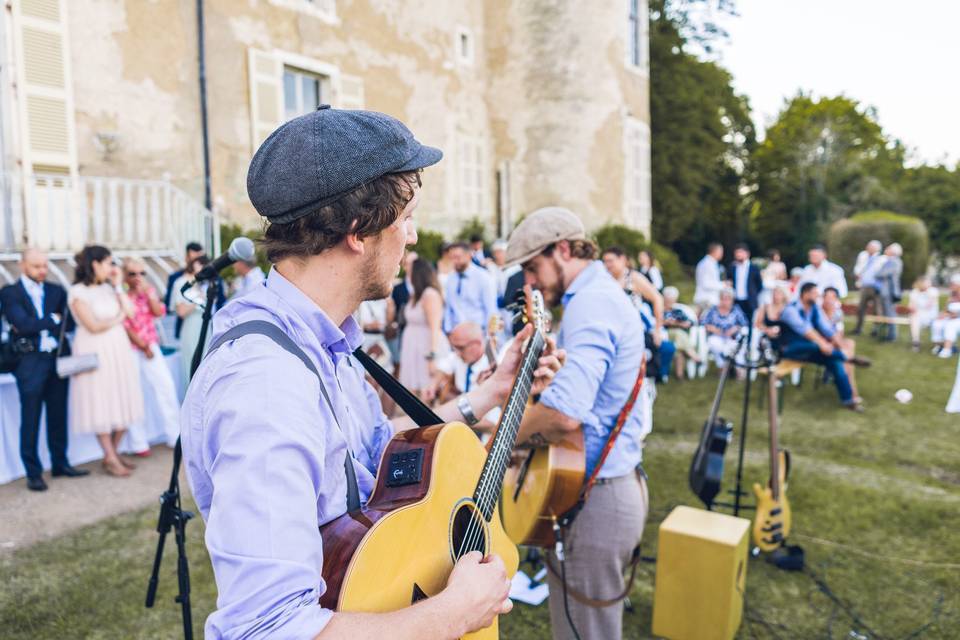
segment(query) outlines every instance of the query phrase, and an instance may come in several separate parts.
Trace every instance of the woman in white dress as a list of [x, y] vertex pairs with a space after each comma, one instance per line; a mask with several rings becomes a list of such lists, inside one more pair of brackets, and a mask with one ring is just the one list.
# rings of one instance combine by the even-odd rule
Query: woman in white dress
[[95, 245], [86, 247], [76, 255], [75, 283], [68, 294], [69, 307], [77, 322], [77, 328], [72, 350], [75, 355], [95, 353], [98, 364], [95, 369], [74, 375], [70, 381], [69, 414], [73, 433], [95, 433], [104, 454], [103, 467], [111, 475], [125, 478], [136, 465], [118, 456], [117, 449], [129, 425], [142, 419], [144, 411], [138, 364], [131, 349], [123, 322], [135, 312], [121, 286], [120, 268], [112, 262], [110, 251], [105, 247]]
[[[180, 351], [181, 383], [185, 389], [189, 383], [191, 364], [196, 347], [198, 343], [202, 324], [203, 304], [206, 299], [206, 291], [208, 283], [194, 284], [182, 293], [183, 286], [193, 280], [193, 276], [209, 262], [209, 257], [201, 256], [190, 263], [182, 276], [177, 279], [173, 286], [173, 301], [175, 312], [183, 321], [180, 334]], [[203, 349], [205, 350], [209, 343], [210, 335], [209, 330]]]

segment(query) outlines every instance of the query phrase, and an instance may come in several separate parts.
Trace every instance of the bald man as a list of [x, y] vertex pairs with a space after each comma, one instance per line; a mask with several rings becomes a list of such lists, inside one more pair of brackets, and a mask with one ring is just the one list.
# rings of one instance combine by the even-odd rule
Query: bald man
[[[456, 326], [447, 337], [452, 352], [445, 358], [436, 363], [440, 376], [435, 388], [446, 397], [454, 397], [462, 393], [467, 393], [479, 384], [481, 376], [491, 367], [485, 354], [484, 331], [476, 322], [465, 322]], [[499, 416], [499, 408], [489, 411], [475, 427], [479, 430], [489, 430], [495, 425]]]
[[[75, 469], [70, 465], [67, 456], [67, 414], [68, 380], [59, 378], [56, 371], [57, 349], [67, 302], [66, 290], [59, 285], [45, 281], [48, 273], [48, 260], [45, 253], [37, 249], [27, 249], [22, 255], [20, 263], [21, 274], [18, 281], [0, 290], [0, 306], [11, 327], [11, 338], [23, 355], [13, 374], [16, 380], [21, 403], [20, 454], [27, 478], [27, 488], [33, 491], [44, 491], [48, 488], [42, 477], [43, 466], [38, 453], [38, 442], [41, 411], [45, 404], [47, 420], [47, 443], [50, 454], [53, 477], [77, 477], [87, 475], [90, 471]], [[69, 354], [69, 343], [64, 339], [62, 354]]]

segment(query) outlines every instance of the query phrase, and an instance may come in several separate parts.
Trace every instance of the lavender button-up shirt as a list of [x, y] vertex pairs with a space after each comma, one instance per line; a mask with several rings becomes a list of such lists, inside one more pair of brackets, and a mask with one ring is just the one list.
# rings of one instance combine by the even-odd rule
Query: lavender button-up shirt
[[349, 354], [362, 340], [362, 333], [350, 316], [338, 327], [306, 296], [274, 269], [263, 284], [224, 307], [214, 318], [213, 339], [237, 324], [250, 320], [267, 320], [283, 328], [316, 364], [331, 398], [342, 431], [320, 393], [317, 377], [297, 359], [266, 337], [253, 334], [225, 344], [205, 359], [189, 387], [181, 413], [183, 450], [189, 484], [206, 524], [206, 540], [218, 588], [217, 610], [206, 620], [206, 638], [314, 638], [333, 615], [317, 603], [326, 586], [321, 576], [323, 546], [318, 527], [346, 512], [346, 481], [343, 463], [349, 447], [353, 454], [362, 502], [370, 496], [382, 451], [394, 432], [373, 389], [365, 381], [362, 368]]

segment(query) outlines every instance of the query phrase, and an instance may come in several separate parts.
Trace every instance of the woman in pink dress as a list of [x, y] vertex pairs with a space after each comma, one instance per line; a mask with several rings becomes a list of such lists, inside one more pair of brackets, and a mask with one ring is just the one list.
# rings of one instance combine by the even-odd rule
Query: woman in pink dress
[[429, 400], [424, 393], [432, 387], [432, 378], [435, 372], [434, 362], [446, 354], [447, 344], [441, 328], [443, 312], [443, 298], [440, 292], [436, 274], [430, 263], [423, 259], [418, 259], [413, 262], [411, 273], [411, 283], [413, 287], [413, 293], [404, 310], [406, 322], [401, 341], [401, 348], [399, 381], [419, 396]]
[[117, 448], [129, 425], [142, 419], [144, 411], [139, 372], [123, 323], [135, 312], [122, 288], [120, 268], [112, 262], [110, 251], [105, 247], [94, 245], [86, 247], [76, 255], [76, 278], [68, 296], [70, 309], [78, 324], [72, 350], [75, 355], [93, 353], [97, 354], [98, 366], [93, 370], [75, 375], [71, 378], [69, 413], [73, 433], [95, 433], [104, 454], [103, 466], [107, 473], [120, 477], [129, 476], [134, 465], [118, 456]]

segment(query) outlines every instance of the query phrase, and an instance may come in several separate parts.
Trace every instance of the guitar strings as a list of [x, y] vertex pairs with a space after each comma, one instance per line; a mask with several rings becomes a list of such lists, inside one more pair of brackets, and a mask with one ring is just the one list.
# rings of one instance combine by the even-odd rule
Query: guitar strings
[[[486, 505], [498, 490], [497, 484], [502, 484], [502, 478], [500, 483], [492, 483], [487, 481], [478, 494], [476, 499], [477, 511], [472, 511], [465, 535], [456, 557], [458, 559], [463, 556], [466, 549], [470, 549], [482, 542], [484, 531], [483, 523], [487, 516], [485, 511], [494, 505]], [[526, 358], [521, 368], [520, 384], [515, 388], [510, 401], [520, 393], [527, 395], [532, 384], [532, 372], [528, 371], [537, 362], [545, 344], [541, 332], [537, 330], [532, 339], [530, 352], [537, 355]], [[515, 436], [524, 411], [520, 409], [520, 417], [516, 416], [515, 403], [510, 402], [510, 407], [501, 420], [501, 425], [507, 425], [513, 432], [510, 436]], [[481, 485], [490, 470], [502, 464], [511, 453], [504, 448], [500, 448], [486, 464], [481, 479]]]

